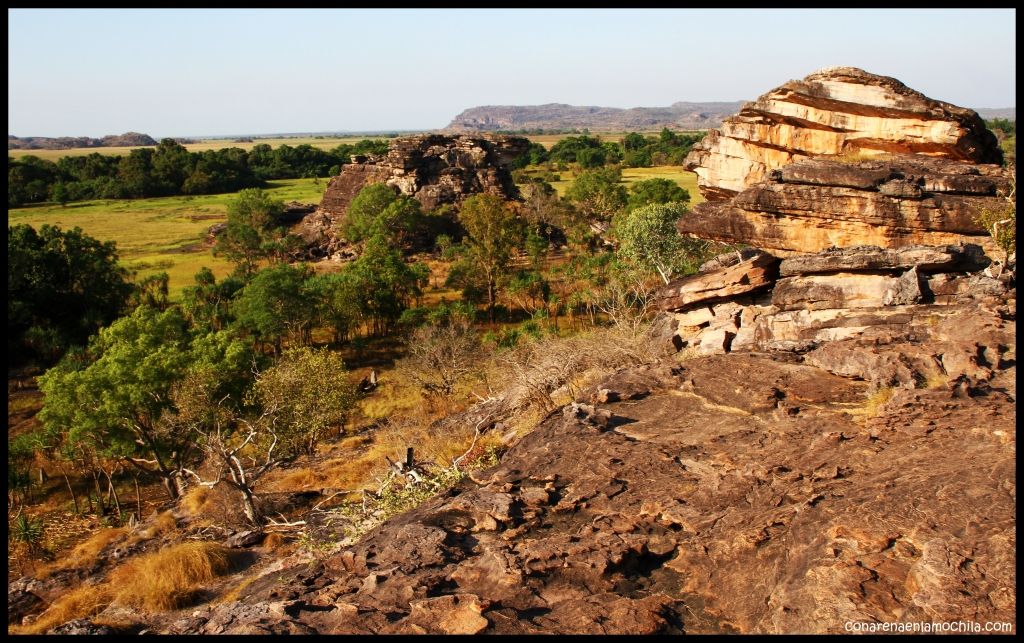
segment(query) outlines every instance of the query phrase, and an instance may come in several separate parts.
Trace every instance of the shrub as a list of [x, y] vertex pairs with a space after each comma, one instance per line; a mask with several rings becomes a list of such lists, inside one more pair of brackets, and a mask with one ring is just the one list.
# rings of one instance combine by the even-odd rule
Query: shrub
[[21, 513], [11, 527], [11, 531], [10, 535], [13, 540], [27, 544], [31, 550], [35, 550], [41, 547], [44, 534], [44, 525], [42, 519], [29, 517]]

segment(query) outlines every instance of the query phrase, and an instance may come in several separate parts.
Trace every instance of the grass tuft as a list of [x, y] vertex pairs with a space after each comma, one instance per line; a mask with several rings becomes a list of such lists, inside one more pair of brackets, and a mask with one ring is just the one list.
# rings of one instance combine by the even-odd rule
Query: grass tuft
[[10, 627], [9, 632], [13, 634], [42, 634], [63, 623], [75, 619], [94, 616], [105, 609], [113, 601], [113, 595], [109, 584], [104, 583], [100, 585], [84, 585], [63, 594], [30, 624]]
[[882, 409], [893, 397], [895, 390], [892, 386], [885, 386], [877, 389], [867, 397], [865, 404], [865, 414], [869, 417], [875, 417], [879, 415]]
[[118, 588], [117, 600], [122, 603], [152, 611], [163, 611], [180, 608], [194, 602], [200, 585], [229, 572], [232, 567], [230, 550], [216, 543], [202, 542], [185, 542], [132, 560], [116, 570], [111, 576], [112, 585]]

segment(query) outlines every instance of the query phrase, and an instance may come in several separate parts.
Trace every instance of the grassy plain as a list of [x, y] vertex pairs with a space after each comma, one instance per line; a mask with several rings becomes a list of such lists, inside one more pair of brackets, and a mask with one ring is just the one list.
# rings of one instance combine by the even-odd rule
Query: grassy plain
[[[86, 233], [102, 241], [116, 241], [122, 265], [142, 276], [167, 271], [172, 298], [176, 298], [182, 288], [193, 283], [193, 276], [204, 266], [209, 267], [219, 278], [231, 272], [233, 266], [223, 259], [213, 256], [209, 245], [204, 242], [208, 228], [212, 225], [226, 220], [228, 204], [237, 197], [235, 193], [213, 195], [185, 196], [130, 200], [99, 200], [71, 203], [66, 206], [46, 205], [8, 210], [8, 226], [24, 223], [37, 228], [43, 224], [56, 225], [66, 230], [78, 226]], [[274, 198], [312, 203], [320, 203], [327, 179], [289, 179], [269, 182], [268, 191]]]

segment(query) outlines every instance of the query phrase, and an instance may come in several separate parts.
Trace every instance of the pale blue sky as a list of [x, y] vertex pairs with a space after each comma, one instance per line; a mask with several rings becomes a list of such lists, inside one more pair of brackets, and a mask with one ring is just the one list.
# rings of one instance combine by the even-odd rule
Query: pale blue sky
[[21, 136], [97, 136], [137, 130], [158, 137], [303, 132], [442, 128], [461, 110], [477, 105], [561, 103], [620, 107], [665, 106], [677, 101], [750, 100], [782, 83], [827, 66], [844, 65], [894, 77], [933, 98], [968, 107], [1015, 107], [1015, 10], [1009, 9], [971, 10], [692, 10], [21, 10], [9, 10], [9, 134]]

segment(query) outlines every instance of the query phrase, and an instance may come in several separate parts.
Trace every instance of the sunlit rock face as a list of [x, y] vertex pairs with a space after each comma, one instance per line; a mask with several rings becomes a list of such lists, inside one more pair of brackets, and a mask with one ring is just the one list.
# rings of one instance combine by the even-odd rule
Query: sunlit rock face
[[920, 154], [977, 163], [1001, 163], [1002, 157], [996, 139], [975, 111], [928, 98], [893, 78], [875, 75], [853, 67], [834, 67], [820, 70], [799, 81], [791, 81], [744, 105], [739, 114], [725, 120], [719, 130], [712, 130], [687, 158], [686, 166], [697, 173], [700, 190], [709, 201], [725, 199], [766, 178], [771, 170], [808, 157], [833, 156], [869, 156], [887, 153]]
[[811, 253], [832, 247], [871, 245], [889, 248], [911, 245], [978, 244], [994, 252], [990, 238], [977, 220], [982, 211], [1004, 207], [1013, 185], [1012, 173], [1000, 166], [1002, 156], [995, 138], [974, 111], [927, 98], [894, 79], [870, 74], [859, 69], [842, 67], [821, 70], [800, 81], [792, 81], [760, 97], [707, 135], [687, 158], [686, 166], [697, 174], [699, 188], [707, 199], [679, 222], [680, 233], [729, 243], [746, 243], [784, 256], [788, 253]]

